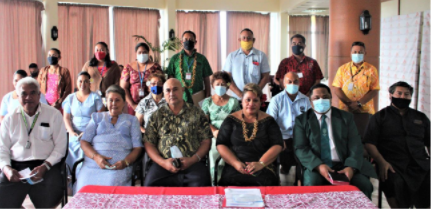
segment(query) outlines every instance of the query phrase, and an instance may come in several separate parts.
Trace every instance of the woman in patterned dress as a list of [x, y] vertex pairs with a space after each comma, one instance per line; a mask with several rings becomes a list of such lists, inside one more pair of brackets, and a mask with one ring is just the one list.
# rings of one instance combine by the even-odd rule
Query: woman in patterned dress
[[82, 167], [78, 174], [75, 192], [79, 191], [83, 186], [90, 185], [121, 186], [130, 186], [132, 173], [132, 163], [136, 161], [142, 150], [141, 134], [138, 119], [134, 116], [127, 114], [121, 114], [125, 104], [125, 91], [117, 85], [112, 85], [106, 90], [108, 112], [93, 113], [92, 118], [85, 130], [80, 142], [85, 155], [85, 159]]
[[161, 67], [158, 63], [155, 63], [151, 60], [149, 55], [150, 49], [147, 44], [143, 43], [138, 43], [135, 48], [137, 59], [126, 66], [122, 73], [120, 84], [122, 88], [126, 91], [126, 100], [128, 107], [128, 114], [135, 115], [135, 111], [140, 100], [149, 94], [149, 90], [146, 84], [148, 76], [153, 73], [163, 73]]

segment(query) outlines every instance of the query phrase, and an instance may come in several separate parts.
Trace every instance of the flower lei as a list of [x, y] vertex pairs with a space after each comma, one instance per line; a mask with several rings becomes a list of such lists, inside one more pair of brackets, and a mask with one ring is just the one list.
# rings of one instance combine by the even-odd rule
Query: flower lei
[[180, 56], [180, 61], [179, 65], [181, 77], [183, 83], [185, 88], [189, 89], [193, 87], [194, 85], [196, 72], [197, 60], [197, 53], [195, 53], [194, 58], [193, 68], [192, 75], [192, 80], [190, 85], [188, 87], [186, 84], [185, 79], [183, 73], [183, 53], [181, 53]]

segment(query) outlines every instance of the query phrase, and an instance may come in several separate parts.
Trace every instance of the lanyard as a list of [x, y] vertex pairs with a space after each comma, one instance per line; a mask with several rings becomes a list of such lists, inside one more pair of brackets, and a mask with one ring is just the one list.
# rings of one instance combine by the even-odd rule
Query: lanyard
[[145, 78], [144, 79], [145, 76], [147, 64], [145, 65], [145, 69], [143, 73], [145, 75], [141, 76], [141, 72], [140, 71], [138, 61], [137, 63], [137, 68], [140, 80], [141, 87], [142, 89], [142, 85]]
[[[38, 118], [39, 113], [39, 111], [36, 115], [30, 128], [30, 130], [28, 130], [28, 135], [29, 137], [31, 133]], [[21, 110], [22, 117], [27, 129], [28, 129], [28, 125], [26, 119], [26, 118], [22, 109]]]
[[188, 65], [188, 71], [191, 72], [190, 69], [190, 68], [193, 64], [194, 62], [194, 58], [191, 59], [192, 62], [190, 62], [186, 65]]
[[106, 69], [105, 62], [104, 64], [101, 71], [101, 75], [103, 78], [103, 74]]
[[[359, 74], [363, 69], [363, 67], [360, 67], [360, 69], [358, 69], [357, 73], [354, 75], [353, 76], [352, 70], [352, 66], [350, 66], [350, 71], [352, 82], [354, 82], [353, 79], [353, 78]], [[364, 73], [363, 74], [364, 76]]]

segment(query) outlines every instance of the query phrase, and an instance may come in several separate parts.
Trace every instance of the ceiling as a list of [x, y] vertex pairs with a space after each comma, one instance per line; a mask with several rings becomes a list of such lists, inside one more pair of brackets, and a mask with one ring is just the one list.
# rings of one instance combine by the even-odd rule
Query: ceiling
[[[303, 0], [298, 4], [293, 7], [286, 12], [291, 15], [329, 15], [329, 10], [330, 0]], [[325, 11], [305, 12], [305, 10], [309, 10], [312, 9], [321, 9]]]

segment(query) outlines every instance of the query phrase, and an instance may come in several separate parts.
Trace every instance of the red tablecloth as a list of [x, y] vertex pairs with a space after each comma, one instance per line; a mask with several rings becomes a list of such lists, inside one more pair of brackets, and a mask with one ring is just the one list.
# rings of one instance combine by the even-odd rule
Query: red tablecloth
[[[99, 186], [86, 186], [81, 189], [69, 202], [64, 208], [67, 209], [78, 209], [82, 208], [91, 209], [135, 209], [137, 208], [144, 209], [217, 209], [222, 208], [222, 204], [225, 197], [224, 187], [121, 187]], [[298, 187], [249, 187], [260, 189], [264, 199], [265, 208], [270, 208], [283, 209], [287, 208], [342, 209], [354, 209], [363, 208], [372, 209], [376, 207], [363, 193], [353, 186], [348, 185], [346, 186], [330, 186]]]

